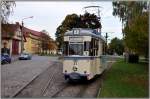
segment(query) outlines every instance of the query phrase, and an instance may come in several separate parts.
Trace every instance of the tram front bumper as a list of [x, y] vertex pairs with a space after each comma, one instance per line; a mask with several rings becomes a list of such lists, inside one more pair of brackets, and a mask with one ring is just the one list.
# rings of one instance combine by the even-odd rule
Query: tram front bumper
[[73, 72], [74, 73], [66, 73], [64, 74], [65, 78], [65, 79], [74, 80], [87, 80], [87, 75], [86, 74], [82, 74]]

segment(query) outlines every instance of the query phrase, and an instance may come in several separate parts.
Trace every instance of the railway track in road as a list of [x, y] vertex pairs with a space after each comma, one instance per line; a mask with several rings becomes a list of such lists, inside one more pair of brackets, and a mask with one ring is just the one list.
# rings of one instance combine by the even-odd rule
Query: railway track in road
[[77, 97], [75, 98], [88, 97], [86, 98], [90, 97], [94, 97], [92, 98], [96, 97], [98, 90], [99, 87], [101, 83], [100, 79], [96, 79], [92, 81], [85, 83], [70, 84], [63, 85], [59, 90], [58, 90], [54, 92], [56, 93], [51, 96], [52, 98], [63, 97]]
[[47, 87], [52, 85], [51, 81], [54, 79], [54, 75], [57, 74], [57, 69], [59, 69], [55, 67], [58, 67], [59, 63], [55, 62], [56, 63], [52, 64], [54, 66], [51, 66], [48, 68], [43, 72], [37, 76], [33, 78], [30, 82], [17, 91], [16, 93], [11, 96], [11, 98], [16, 97], [35, 97], [42, 96], [45, 92], [47, 88]]
[[107, 70], [105, 71], [104, 72], [104, 73], [95, 77], [95, 78], [88, 82], [75, 85], [71, 85], [69, 84], [66, 86], [64, 86], [54, 94], [53, 93], [52, 98], [61, 97], [76, 97], [83, 98], [81, 97], [86, 98], [93, 98], [97, 97], [98, 94], [100, 90], [99, 88], [101, 87], [103, 82], [103, 77], [104, 79], [105, 75], [111, 67], [111, 65], [114, 63], [112, 62], [111, 62], [107, 65], [109, 65]]
[[[47, 69], [42, 73], [36, 77], [30, 82], [20, 90], [15, 93], [12, 97], [35, 97], [33, 98], [40, 97], [49, 97], [53, 98], [58, 97], [94, 97], [92, 98], [96, 97], [98, 91], [100, 86], [101, 86], [103, 77], [103, 74], [92, 81], [91, 81], [88, 83], [70, 84], [65, 81], [62, 72], [62, 64], [61, 66], [60, 62], [54, 62], [56, 63], [52, 64], [54, 66], [52, 66]], [[110, 64], [112, 64], [111, 62]]]

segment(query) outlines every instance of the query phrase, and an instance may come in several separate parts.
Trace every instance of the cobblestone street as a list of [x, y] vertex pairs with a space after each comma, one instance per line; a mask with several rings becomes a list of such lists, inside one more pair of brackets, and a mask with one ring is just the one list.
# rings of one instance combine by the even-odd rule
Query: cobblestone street
[[101, 87], [102, 75], [98, 76], [94, 79], [90, 81], [85, 82], [71, 83], [66, 82], [62, 73], [62, 66], [61, 62], [56, 62], [52, 65], [54, 66], [51, 66], [41, 74], [33, 81], [20, 92], [18, 93], [17, 94], [15, 97], [21, 97], [19, 98], [25, 97], [29, 97], [27, 98], [34, 97], [32, 98], [45, 97], [96, 97], [99, 90], [100, 85]]
[[15, 61], [10, 64], [6, 64], [1, 66], [1, 90], [2, 88], [1, 92], [1, 96], [4, 97], [10, 97], [14, 94], [33, 79], [34, 78], [49, 67], [49, 66], [53, 66], [52, 65], [57, 59], [57, 57], [53, 57], [39, 56], [34, 56], [33, 55], [32, 60], [24, 60], [18, 61], [20, 60]]
[[[99, 89], [103, 81], [103, 78], [105, 74], [105, 72], [101, 75], [98, 76], [92, 80], [87, 82], [71, 83], [66, 82], [62, 73], [62, 65], [61, 61], [59, 61], [57, 57], [56, 57], [35, 56], [34, 56], [32, 60], [18, 61], [13, 62], [15, 63], [4, 65], [2, 65], [2, 97], [18, 97], [22, 98], [23, 97], [27, 97], [31, 98], [32, 97], [36, 98], [41, 97], [85, 97], [89, 98], [89, 97], [93, 98], [96, 97], [99, 91]], [[111, 66], [113, 62], [109, 62], [108, 66], [110, 67]]]

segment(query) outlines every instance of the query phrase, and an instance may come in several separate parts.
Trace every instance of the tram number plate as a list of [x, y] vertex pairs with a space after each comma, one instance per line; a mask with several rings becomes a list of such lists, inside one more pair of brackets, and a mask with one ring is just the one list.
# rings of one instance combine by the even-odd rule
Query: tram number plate
[[83, 38], [81, 37], [69, 37], [69, 41], [72, 42], [82, 42], [83, 40]]
[[73, 71], [77, 71], [77, 67], [73, 66], [72, 70], [73, 68]]

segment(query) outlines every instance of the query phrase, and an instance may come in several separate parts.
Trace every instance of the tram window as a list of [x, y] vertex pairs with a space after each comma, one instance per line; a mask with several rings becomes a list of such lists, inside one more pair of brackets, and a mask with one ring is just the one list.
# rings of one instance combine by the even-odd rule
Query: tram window
[[95, 54], [97, 57], [98, 53], [98, 40], [96, 40], [96, 44], [95, 46], [96, 52]]
[[69, 55], [83, 55], [83, 44], [69, 44]]
[[98, 40], [97, 40], [94, 38], [93, 37], [90, 43], [90, 56], [97, 56], [98, 54]]
[[94, 51], [93, 46], [94, 48], [93, 41], [93, 37], [90, 43], [90, 51], [89, 52], [90, 56], [94, 56]]
[[63, 50], [64, 55], [68, 55], [68, 42], [64, 42], [64, 52]]
[[89, 51], [90, 47], [90, 42], [84, 42], [84, 51]]

